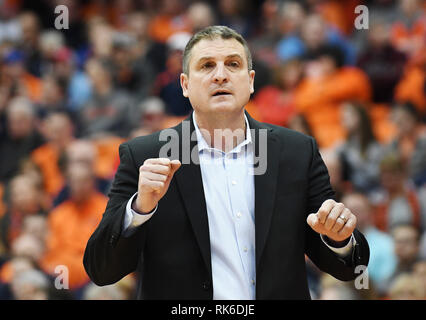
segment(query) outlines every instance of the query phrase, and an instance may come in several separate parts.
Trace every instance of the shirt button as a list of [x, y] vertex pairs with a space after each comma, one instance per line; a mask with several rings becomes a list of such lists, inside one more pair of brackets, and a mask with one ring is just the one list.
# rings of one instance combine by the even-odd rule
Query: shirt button
[[241, 212], [237, 212], [237, 214], [236, 214], [238, 218], [241, 218], [242, 214]]
[[234, 180], [232, 180], [232, 185], [236, 185], [238, 183]]
[[253, 285], [255, 285], [255, 280], [253, 278], [251, 281], [252, 286]]
[[243, 249], [244, 252], [247, 252], [248, 250], [247, 246], [246, 248], [245, 246]]

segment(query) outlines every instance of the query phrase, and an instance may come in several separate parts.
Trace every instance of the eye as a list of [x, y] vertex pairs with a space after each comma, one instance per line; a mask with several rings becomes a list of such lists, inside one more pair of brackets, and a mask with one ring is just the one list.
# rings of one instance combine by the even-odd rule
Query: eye
[[232, 60], [234, 61], [230, 61], [228, 64], [228, 66], [232, 67], [233, 68], [237, 68], [241, 65], [240, 64], [238, 61]]
[[214, 64], [211, 62], [207, 62], [200, 67], [203, 69], [208, 69], [214, 67]]

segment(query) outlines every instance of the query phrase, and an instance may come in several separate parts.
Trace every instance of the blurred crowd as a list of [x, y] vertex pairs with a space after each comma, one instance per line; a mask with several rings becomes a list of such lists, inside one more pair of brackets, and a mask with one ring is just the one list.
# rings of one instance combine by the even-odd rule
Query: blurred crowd
[[[86, 242], [99, 222], [107, 202], [107, 194], [119, 162], [118, 145], [128, 139], [176, 125], [193, 110], [188, 100], [182, 96], [179, 79], [183, 49], [192, 34], [207, 26], [217, 24], [231, 26], [247, 39], [252, 52], [256, 74], [255, 91], [245, 109], [256, 119], [300, 131], [316, 138], [339, 201], [343, 202], [357, 215], [359, 228], [367, 238], [371, 250], [368, 274], [362, 272], [355, 282], [344, 283], [322, 273], [306, 258], [310, 290], [313, 299], [426, 299], [426, 0], [307, 0], [301, 1], [267, 0], [248, 1], [240, 0], [195, 1], [187, 0], [42, 0], [38, 1], [4, 0], [0, 2], [0, 299], [134, 299], [137, 274], [131, 274], [112, 286], [98, 287], [89, 281], [83, 267], [82, 260]], [[54, 23], [56, 5], [66, 5], [69, 15], [68, 28], [57, 30]], [[358, 4], [367, 7], [367, 29], [356, 29], [354, 23]]]

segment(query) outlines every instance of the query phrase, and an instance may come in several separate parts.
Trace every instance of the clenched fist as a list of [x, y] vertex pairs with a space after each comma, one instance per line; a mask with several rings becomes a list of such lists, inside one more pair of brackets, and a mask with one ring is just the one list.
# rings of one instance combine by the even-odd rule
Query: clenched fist
[[181, 164], [179, 160], [171, 160], [167, 158], [155, 158], [153, 159], [147, 159], [139, 169], [138, 195], [134, 204], [136, 210], [141, 213], [148, 213], [154, 209], [158, 203], [160, 199], [164, 196], [168, 189], [174, 174], [179, 168]]
[[339, 242], [348, 239], [355, 229], [357, 221], [356, 217], [343, 203], [338, 203], [331, 199], [324, 201], [317, 213], [310, 214], [307, 218], [307, 222], [313, 230], [320, 234], [324, 235], [334, 241]]

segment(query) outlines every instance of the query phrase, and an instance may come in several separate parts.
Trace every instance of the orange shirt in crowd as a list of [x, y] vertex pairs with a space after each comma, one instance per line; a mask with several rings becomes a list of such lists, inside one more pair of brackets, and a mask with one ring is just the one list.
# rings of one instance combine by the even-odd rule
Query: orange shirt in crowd
[[165, 43], [172, 34], [179, 32], [191, 32], [191, 28], [190, 28], [188, 20], [184, 15], [174, 16], [160, 15], [153, 18], [149, 26], [149, 34], [152, 39], [162, 43]]
[[111, 137], [104, 138], [94, 141], [97, 150], [97, 154], [95, 162], [95, 168], [94, 168], [96, 176], [101, 178], [108, 179], [112, 179], [115, 173], [116, 169], [116, 164], [119, 159], [118, 150], [121, 143], [125, 142], [125, 139], [118, 137], [111, 136]]
[[368, 107], [369, 115], [371, 120], [372, 126], [373, 131], [375, 136], [378, 141], [384, 144], [390, 143], [394, 138], [397, 132], [395, 124], [391, 121], [390, 117], [391, 109], [390, 105], [383, 103], [372, 104]]
[[395, 100], [403, 102], [404, 101], [409, 101], [413, 103], [416, 107], [420, 113], [426, 114], [426, 95], [425, 91], [426, 73], [425, 69], [419, 66], [417, 67], [408, 68], [405, 72], [402, 78], [398, 84], [395, 89]]
[[46, 143], [33, 151], [31, 155], [31, 160], [40, 168], [43, 178], [44, 188], [47, 193], [53, 197], [57, 195], [63, 187], [65, 182], [61, 171], [58, 165], [59, 155], [60, 157], [58, 150], [52, 144]]
[[23, 86], [24, 91], [25, 89], [25, 94], [31, 101], [35, 102], [39, 102], [41, 97], [42, 87], [42, 83], [40, 79], [34, 76], [29, 73], [25, 73], [22, 77], [21, 79], [21, 83]]
[[355, 13], [355, 8], [362, 3], [360, 0], [347, 0], [343, 1], [335, 0], [331, 0], [327, 1], [319, 1], [315, 6], [316, 11], [318, 11], [325, 21], [339, 29], [343, 34], [350, 35], [353, 30], [354, 26], [354, 22], [358, 14]]
[[294, 100], [292, 94], [283, 92], [283, 90], [273, 86], [266, 86], [259, 91], [254, 98], [254, 102], [261, 117], [263, 122], [271, 123], [275, 125], [286, 126], [289, 120], [295, 113], [294, 106]]
[[413, 55], [417, 55], [424, 46], [426, 34], [426, 20], [424, 17], [420, 17], [417, 21], [416, 20], [410, 28], [401, 22], [395, 22], [391, 27], [391, 42], [394, 47], [402, 51], [406, 52], [407, 50]]
[[331, 147], [338, 142], [344, 139], [344, 131], [341, 125], [340, 114], [341, 105], [344, 101], [351, 100], [368, 101], [371, 96], [371, 89], [367, 75], [359, 69], [352, 67], [344, 67], [332, 74], [318, 79], [305, 78], [296, 89], [294, 98], [296, 110], [305, 116], [320, 147]]
[[84, 204], [78, 205], [71, 200], [65, 201], [49, 213], [48, 224], [50, 233], [47, 238], [46, 248], [46, 252], [40, 264], [43, 270], [50, 274], [55, 274], [55, 268], [59, 265], [65, 265], [69, 271], [69, 285], [71, 289], [76, 289], [86, 284], [89, 280], [83, 265], [83, 260], [84, 252], [87, 242], [99, 223], [105, 210], [108, 199], [100, 193], [94, 192], [90, 198]]

